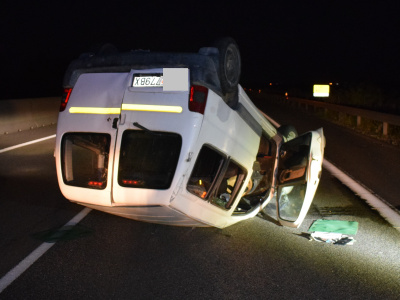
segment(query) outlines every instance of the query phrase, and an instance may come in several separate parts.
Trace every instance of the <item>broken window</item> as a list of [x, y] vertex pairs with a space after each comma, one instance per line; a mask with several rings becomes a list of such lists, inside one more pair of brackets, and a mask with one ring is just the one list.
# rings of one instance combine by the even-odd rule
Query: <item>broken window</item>
[[307, 176], [306, 171], [309, 161], [309, 156], [312, 134], [309, 133], [287, 142], [281, 146], [279, 153], [278, 182], [279, 215], [282, 219], [293, 222], [298, 218], [302, 208], [307, 187]]
[[275, 163], [276, 147], [275, 143], [264, 135], [261, 135], [258, 152], [253, 165], [253, 172], [245, 191], [238, 205], [235, 210], [235, 213], [245, 213], [264, 201], [268, 198], [270, 191]]
[[203, 146], [198, 156], [187, 186], [187, 190], [191, 193], [215, 205], [225, 209], [229, 209], [233, 202], [241, 186], [246, 175], [246, 171], [235, 162], [228, 157], [222, 154], [208, 146]]

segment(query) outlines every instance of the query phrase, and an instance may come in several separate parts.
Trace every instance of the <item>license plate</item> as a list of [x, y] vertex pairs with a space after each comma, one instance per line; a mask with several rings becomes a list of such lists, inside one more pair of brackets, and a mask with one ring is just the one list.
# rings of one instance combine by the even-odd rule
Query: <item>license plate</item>
[[149, 75], [148, 76], [144, 75], [139, 75], [141, 76], [135, 76], [133, 80], [133, 87], [163, 87], [163, 76], [159, 76]]

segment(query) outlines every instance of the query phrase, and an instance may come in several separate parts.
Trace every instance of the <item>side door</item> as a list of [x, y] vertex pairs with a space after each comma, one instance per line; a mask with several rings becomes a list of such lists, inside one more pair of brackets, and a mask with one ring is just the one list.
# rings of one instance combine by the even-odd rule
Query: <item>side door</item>
[[210, 90], [208, 94], [207, 103], [199, 134], [192, 147], [193, 159], [189, 162], [181, 192], [171, 203], [171, 207], [195, 219], [215, 227], [223, 228], [232, 223], [232, 213], [242, 192], [246, 187], [249, 177], [248, 172], [252, 167], [254, 158], [257, 154], [260, 138], [258, 134], [254, 131], [236, 111], [231, 109], [220, 97]]
[[278, 167], [276, 171], [276, 181], [277, 185], [276, 194], [276, 199], [277, 215], [280, 223], [285, 226], [294, 227], [299, 227], [303, 221], [310, 207], [320, 180], [325, 143], [325, 139], [322, 128], [316, 131], [312, 131], [300, 136], [281, 145], [279, 150]]

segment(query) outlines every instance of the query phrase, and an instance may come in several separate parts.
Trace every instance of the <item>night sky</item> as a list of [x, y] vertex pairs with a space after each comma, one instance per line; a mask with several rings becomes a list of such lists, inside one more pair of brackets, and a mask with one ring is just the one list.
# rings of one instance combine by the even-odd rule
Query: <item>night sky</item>
[[136, 1], [95, 1], [91, 0], [69, 1], [0, 1], [0, 57], [2, 61], [0, 69], [1, 99], [60, 95], [63, 75], [70, 60], [102, 43], [113, 43], [122, 51], [133, 49], [149, 49], [155, 51], [168, 51], [197, 52], [201, 46], [210, 46], [218, 36], [231, 36], [237, 41], [242, 55], [242, 85], [249, 87], [264, 87], [270, 82], [289, 84], [307, 84], [337, 82], [369, 83], [384, 86], [397, 86], [400, 77], [399, 40], [400, 19], [397, 7], [398, 1], [278, 1], [256, 1], [264, 4], [256, 4], [250, 1], [231, 2], [207, 1], [193, 1], [179, 2], [150, 0]]

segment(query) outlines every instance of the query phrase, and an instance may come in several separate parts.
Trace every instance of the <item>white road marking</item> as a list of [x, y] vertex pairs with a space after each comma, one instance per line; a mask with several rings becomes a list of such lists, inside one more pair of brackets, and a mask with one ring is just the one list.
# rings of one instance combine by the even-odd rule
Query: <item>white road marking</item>
[[400, 232], [400, 216], [394, 207], [393, 207], [383, 199], [378, 196], [366, 187], [361, 184], [339, 169], [330, 162], [324, 159], [323, 163], [323, 167], [329, 171], [332, 175], [338, 179], [345, 185], [349, 188], [357, 195], [361, 198], [365, 200], [372, 208], [377, 210], [383, 218], [384, 218], [396, 229]]
[[[0, 279], [0, 293], [5, 289], [15, 280], [22, 274], [34, 263], [56, 243], [50, 243], [44, 242], [16, 266]], [[85, 208], [80, 212], [61, 228], [60, 230], [65, 230], [70, 229], [81, 221], [92, 209], [88, 208]]]
[[[397, 210], [383, 199], [378, 196], [372, 191], [367, 188], [360, 183], [355, 180], [335, 166], [330, 162], [324, 158], [323, 163], [323, 167], [331, 173], [335, 177], [354, 192], [358, 196], [363, 199], [385, 219], [396, 229], [400, 232], [400, 215]], [[267, 115], [262, 112], [262, 113], [274, 126], [278, 127], [281, 125]]]
[[2, 153], [15, 149], [29, 145], [43, 141], [48, 139], [55, 138], [56, 136], [56, 134], [42, 138], [34, 140], [24, 143], [13, 146], [6, 148], [0, 149], [0, 153]]
[[[400, 215], [388, 204], [382, 199], [376, 196], [369, 190], [343, 172], [328, 161], [325, 158], [323, 162], [323, 167], [328, 170], [331, 174], [337, 178], [371, 206], [375, 209], [390, 223], [398, 230], [400, 231]], [[52, 247], [56, 243], [50, 243], [44, 242], [16, 266], [0, 279], [0, 293], [22, 274], [35, 262]], [[93, 209], [85, 208], [60, 229], [61, 230], [68, 227], [70, 229], [81, 221]], [[6, 152], [11, 150], [56, 137], [56, 135], [46, 137], [25, 143], [2, 149], [0, 149], [0, 153]], [[281, 125], [265, 114], [263, 113], [266, 118], [277, 127]]]

